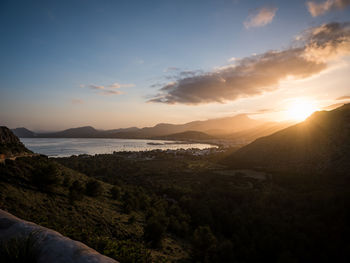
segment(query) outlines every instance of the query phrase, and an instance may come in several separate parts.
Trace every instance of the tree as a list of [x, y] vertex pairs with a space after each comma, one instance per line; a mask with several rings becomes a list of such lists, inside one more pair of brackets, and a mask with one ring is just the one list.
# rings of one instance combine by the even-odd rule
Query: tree
[[63, 173], [64, 178], [62, 184], [64, 187], [69, 187], [71, 184], [71, 179], [69, 174]]
[[84, 189], [82, 185], [78, 180], [74, 181], [72, 185], [70, 186], [69, 191], [69, 198], [71, 202], [73, 202], [77, 200], [81, 200], [83, 197], [83, 193]]
[[159, 220], [155, 217], [152, 217], [148, 219], [146, 224], [144, 228], [144, 239], [149, 243], [151, 247], [156, 248], [162, 247], [161, 246], [161, 242], [163, 235], [165, 231], [165, 225], [161, 223], [161, 220]]
[[192, 243], [192, 253], [193, 261], [196, 262], [210, 262], [214, 261], [213, 258], [215, 254], [216, 246], [217, 242], [216, 238], [213, 234], [209, 226], [199, 226], [194, 232]]
[[41, 162], [39, 166], [34, 170], [32, 178], [32, 182], [40, 189], [44, 190], [52, 190], [53, 186], [59, 183], [60, 179], [60, 172], [58, 168], [54, 163], [50, 162]]
[[99, 181], [92, 179], [86, 183], [86, 191], [85, 191], [87, 195], [94, 197], [96, 197], [102, 194], [103, 189], [101, 183]]
[[116, 186], [114, 186], [110, 189], [110, 193], [112, 197], [114, 200], [118, 200], [120, 197], [120, 188]]

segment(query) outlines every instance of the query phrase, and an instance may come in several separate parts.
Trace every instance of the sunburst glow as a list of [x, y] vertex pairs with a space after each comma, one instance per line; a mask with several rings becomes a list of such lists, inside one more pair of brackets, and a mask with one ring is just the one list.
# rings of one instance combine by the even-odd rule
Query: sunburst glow
[[313, 112], [317, 111], [317, 107], [316, 107], [314, 102], [302, 99], [299, 99], [295, 100], [288, 106], [287, 113], [288, 118], [298, 121], [302, 121], [309, 117]]

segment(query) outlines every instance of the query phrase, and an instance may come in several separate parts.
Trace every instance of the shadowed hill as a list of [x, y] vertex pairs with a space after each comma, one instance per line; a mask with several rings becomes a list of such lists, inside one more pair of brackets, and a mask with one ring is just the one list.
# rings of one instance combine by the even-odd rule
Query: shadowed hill
[[36, 134], [34, 132], [27, 129], [23, 127], [19, 128], [12, 129], [12, 131], [17, 137], [22, 138], [31, 138], [36, 137]]
[[99, 131], [90, 126], [84, 126], [86, 127], [73, 128], [58, 132], [48, 133], [42, 134], [38, 134], [39, 137], [54, 138], [87, 138], [91, 137], [91, 138], [95, 137], [99, 135]]
[[275, 133], [269, 136], [260, 138], [248, 145], [242, 148], [228, 158], [228, 162], [232, 165], [251, 167], [264, 167], [272, 170], [299, 171], [325, 173], [346, 173], [350, 167], [350, 103], [343, 106], [332, 111], [326, 111], [316, 112], [303, 122]]

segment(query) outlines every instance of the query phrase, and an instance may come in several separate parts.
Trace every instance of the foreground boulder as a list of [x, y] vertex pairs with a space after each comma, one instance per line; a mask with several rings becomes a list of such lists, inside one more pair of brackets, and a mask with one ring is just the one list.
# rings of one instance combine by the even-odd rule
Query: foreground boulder
[[118, 263], [117, 261], [102, 255], [80, 242], [72, 240], [63, 236], [59, 233], [50, 229], [20, 219], [7, 212], [0, 209], [0, 243], [2, 247], [12, 243], [11, 241], [16, 240], [16, 242], [25, 242], [29, 237], [32, 241], [28, 243], [33, 246], [32, 250], [34, 251], [36, 262], [41, 263]]

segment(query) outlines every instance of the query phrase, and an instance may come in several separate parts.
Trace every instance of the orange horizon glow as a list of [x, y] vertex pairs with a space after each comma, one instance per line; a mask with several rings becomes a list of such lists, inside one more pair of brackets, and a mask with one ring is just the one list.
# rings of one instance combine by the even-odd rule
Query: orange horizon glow
[[315, 102], [310, 100], [304, 99], [295, 99], [287, 106], [286, 115], [288, 119], [298, 121], [303, 121], [310, 116], [314, 112], [319, 110], [315, 104]]

